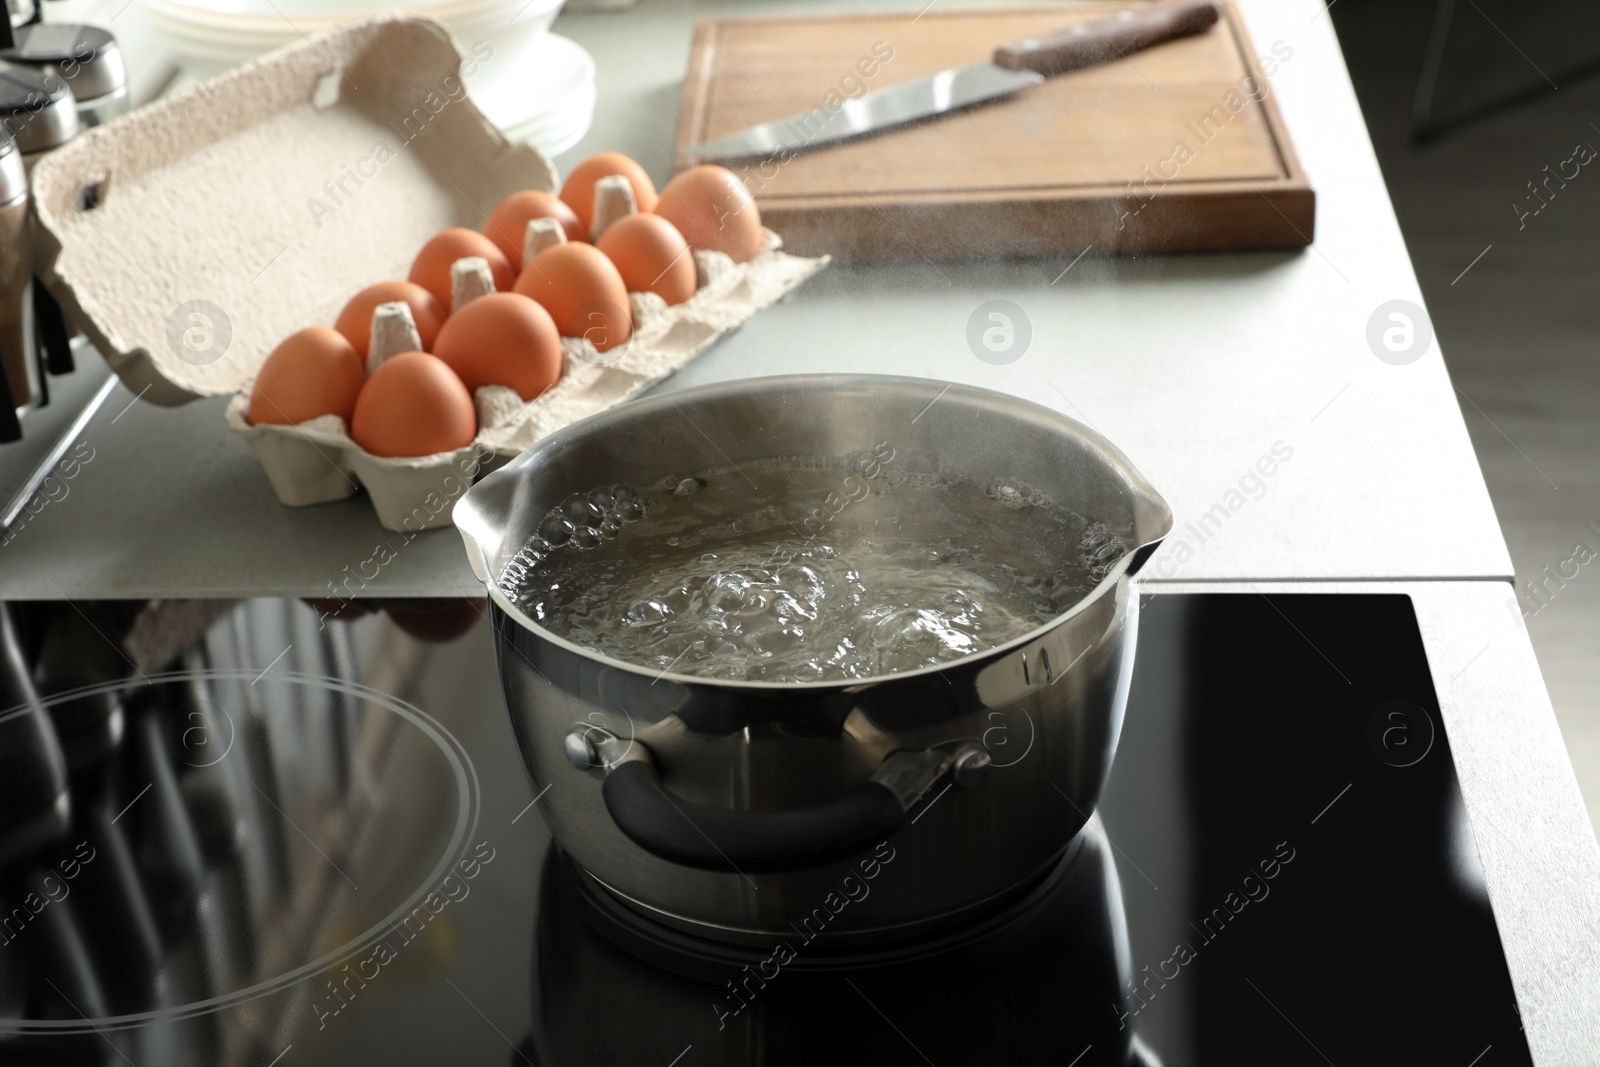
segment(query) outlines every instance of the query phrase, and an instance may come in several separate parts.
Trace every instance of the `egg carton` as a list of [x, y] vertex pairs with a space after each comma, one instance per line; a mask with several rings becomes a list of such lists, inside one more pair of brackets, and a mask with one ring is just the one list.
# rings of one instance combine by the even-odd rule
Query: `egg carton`
[[629, 294], [634, 328], [628, 342], [601, 353], [586, 339], [563, 338], [563, 374], [551, 388], [526, 403], [509, 387], [485, 386], [474, 394], [479, 431], [470, 446], [422, 457], [382, 458], [366, 452], [351, 438], [342, 418], [331, 414], [292, 426], [251, 424], [247, 419], [253, 376], [227, 404], [227, 425], [250, 444], [280, 501], [289, 506], [306, 506], [346, 499], [364, 487], [384, 528], [409, 533], [449, 524], [454, 503], [472, 483], [473, 478], [532, 446], [550, 432], [622, 401], [674, 373], [727, 332], [795, 288], [828, 262], [783, 254], [779, 235], [764, 229], [762, 252], [741, 265], [719, 252], [696, 250], [697, 290], [689, 300], [671, 307], [653, 293]]
[[444, 228], [478, 228], [502, 197], [525, 188], [555, 193], [557, 171], [533, 145], [509, 143], [466, 94], [464, 80], [483, 65], [514, 60], [481, 40], [464, 57], [438, 22], [390, 14], [321, 33], [95, 128], [40, 160], [33, 170], [35, 266], [41, 278], [131, 392], [149, 404], [175, 405], [209, 397], [228, 397], [225, 422], [253, 448], [281, 502], [295, 507], [337, 500], [365, 488], [383, 525], [397, 531], [441, 526], [474, 474], [533, 444], [553, 429], [614, 404], [674, 372], [721, 335], [804, 281], [826, 261], [788, 256], [769, 232], [763, 251], [745, 264], [698, 253], [701, 286], [689, 301], [670, 309], [649, 295], [633, 298], [636, 338], [601, 355], [585, 343], [565, 342], [566, 370], [554, 387], [526, 406], [505, 390], [479, 390], [479, 435], [466, 450], [410, 459], [372, 457], [353, 443], [336, 417], [290, 427], [250, 426], [244, 415], [259, 366], [282, 339], [308, 325], [331, 322], [349, 297], [378, 280], [403, 278], [419, 247]]

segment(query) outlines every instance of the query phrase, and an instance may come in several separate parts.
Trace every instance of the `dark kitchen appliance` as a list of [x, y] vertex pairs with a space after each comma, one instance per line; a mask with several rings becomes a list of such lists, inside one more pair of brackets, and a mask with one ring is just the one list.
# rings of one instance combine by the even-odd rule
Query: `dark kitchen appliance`
[[[107, 636], [78, 623], [94, 677], [65, 690], [50, 608], [13, 604], [18, 654], [49, 663], [49, 683], [0, 729], [37, 731], [40, 704], [59, 728], [70, 781], [70, 825], [43, 837], [29, 820], [0, 880], [0, 1062], [166, 1065], [469, 1064], [1020, 1064], [1307, 1065], [1530, 1062], [1417, 622], [1404, 595], [1146, 595], [1121, 749], [1095, 818], [1060, 863], [1021, 896], [925, 943], [841, 958], [812, 933], [852, 907], [914, 893], [912, 857], [938, 840], [916, 816], [949, 800], [923, 800], [872, 875], [791, 904], [795, 932], [761, 947], [705, 941], [609, 907], [548, 838], [510, 735], [482, 604], [241, 603], [179, 655], [157, 654], [133, 615], [81, 605]], [[1048, 784], [1014, 806], [1017, 821], [1072, 803]], [[996, 760], [1028, 749], [1024, 731], [990, 736]], [[87, 729], [110, 714], [122, 727]]]

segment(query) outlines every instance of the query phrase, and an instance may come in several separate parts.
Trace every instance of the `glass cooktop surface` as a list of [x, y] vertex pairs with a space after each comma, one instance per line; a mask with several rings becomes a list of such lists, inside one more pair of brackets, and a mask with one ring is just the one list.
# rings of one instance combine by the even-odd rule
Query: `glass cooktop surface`
[[[370, 604], [328, 619], [301, 602], [11, 605], [1, 684], [0, 843], [0, 1064], [266, 1065], [384, 1064], [697, 1065], [756, 1064], [1368, 1065], [1434, 1063], [1495, 1067], [1531, 1063], [1416, 620], [1403, 595], [1145, 595], [1131, 693], [1115, 767], [1096, 818], [1052, 873], [976, 935], [925, 958], [844, 969], [781, 969], [748, 997], [640, 939], [639, 928], [605, 909], [549, 838], [510, 733], [481, 602]], [[887, 865], [873, 893], [910, 892]], [[907, 822], [892, 843], [915, 848], [916, 822]], [[1040, 807], [1071, 802], [1052, 789], [1035, 798]]]

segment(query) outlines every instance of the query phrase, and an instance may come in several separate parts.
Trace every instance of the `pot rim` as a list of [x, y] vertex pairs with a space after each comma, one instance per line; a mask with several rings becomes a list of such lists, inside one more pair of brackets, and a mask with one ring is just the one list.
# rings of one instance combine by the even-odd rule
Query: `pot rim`
[[[624, 402], [555, 431], [469, 489], [453, 510], [453, 520], [464, 540], [470, 564], [492, 602], [512, 621], [538, 638], [606, 668], [687, 688], [729, 692], [850, 692], [994, 662], [1066, 624], [1107, 595], [1125, 577], [1138, 570], [1171, 531], [1174, 519], [1170, 506], [1117, 446], [1095, 429], [1040, 403], [986, 388], [914, 376], [855, 373], [777, 375], [734, 379]], [[1066, 610], [1017, 638], [959, 658], [926, 667], [866, 677], [835, 680], [782, 682], [721, 678], [661, 671], [606, 655], [562, 637], [529, 618], [501, 589], [487, 547], [474, 536], [472, 526], [487, 532], [498, 523], [492, 515], [524, 469], [534, 466], [543, 454], [568, 448], [571, 438], [654, 413], [680, 409], [683, 404], [741, 396], [757, 388], [767, 390], [826, 391], [872, 384], [936, 388], [941, 397], [952, 393], [1012, 418], [1029, 419], [1092, 444], [1126, 483], [1133, 498], [1134, 544], [1122, 554], [1100, 583]]]

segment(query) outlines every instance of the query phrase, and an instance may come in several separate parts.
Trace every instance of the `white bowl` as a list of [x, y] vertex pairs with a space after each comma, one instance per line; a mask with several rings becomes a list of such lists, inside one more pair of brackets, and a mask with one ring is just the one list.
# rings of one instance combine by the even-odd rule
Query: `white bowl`
[[597, 99], [595, 62], [579, 44], [558, 35], [522, 30], [514, 41], [504, 33], [497, 39], [493, 56], [479, 65], [474, 75], [466, 79], [469, 94], [490, 120], [512, 141], [531, 141], [548, 155], [559, 155], [585, 135], [592, 121]]

